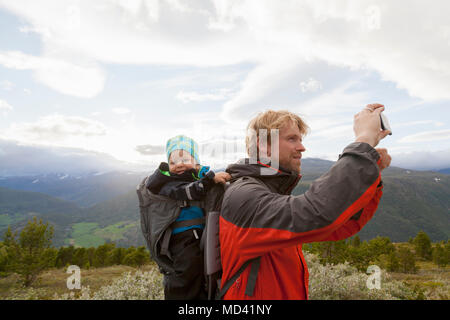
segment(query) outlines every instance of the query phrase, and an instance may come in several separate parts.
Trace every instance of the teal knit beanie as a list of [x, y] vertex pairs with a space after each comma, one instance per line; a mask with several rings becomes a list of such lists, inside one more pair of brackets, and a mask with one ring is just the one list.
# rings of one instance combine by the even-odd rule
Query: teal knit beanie
[[191, 155], [195, 160], [197, 164], [200, 164], [198, 153], [198, 144], [192, 139], [186, 136], [182, 135], [178, 135], [168, 140], [166, 144], [166, 148], [167, 158], [169, 159], [171, 153], [175, 150], [184, 150], [190, 153]]

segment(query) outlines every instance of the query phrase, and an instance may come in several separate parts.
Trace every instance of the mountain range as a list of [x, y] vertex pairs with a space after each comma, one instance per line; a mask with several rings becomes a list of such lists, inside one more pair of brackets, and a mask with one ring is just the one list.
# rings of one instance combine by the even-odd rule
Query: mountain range
[[61, 199], [73, 202], [81, 207], [89, 207], [103, 201], [105, 201], [127, 192], [135, 187], [140, 177], [145, 177], [146, 173], [126, 172], [113, 171], [111, 172], [93, 172], [81, 174], [55, 173], [43, 174], [27, 176], [18, 176], [0, 177], [0, 187], [3, 187], [16, 190], [39, 192]]
[[[119, 246], [134, 246], [145, 245], [140, 231], [138, 202], [135, 190], [136, 186], [149, 172], [135, 172], [113, 171], [111, 172], [93, 172], [82, 174], [56, 173], [25, 176], [8, 176], [0, 177], [0, 236], [9, 225], [15, 230], [21, 229], [30, 218], [35, 215], [55, 226], [54, 245], [59, 246], [72, 244], [85, 247], [96, 246], [112, 240]], [[450, 176], [444, 173], [427, 171], [416, 171], [393, 167], [383, 170], [382, 178], [384, 186], [382, 200], [374, 217], [359, 234], [361, 239], [366, 240], [379, 236], [387, 236], [394, 242], [406, 241], [420, 230], [425, 231], [433, 241], [446, 240], [450, 237]], [[302, 159], [302, 179], [292, 194], [300, 194], [306, 191], [312, 182], [323, 174], [332, 166], [334, 162], [318, 159]]]

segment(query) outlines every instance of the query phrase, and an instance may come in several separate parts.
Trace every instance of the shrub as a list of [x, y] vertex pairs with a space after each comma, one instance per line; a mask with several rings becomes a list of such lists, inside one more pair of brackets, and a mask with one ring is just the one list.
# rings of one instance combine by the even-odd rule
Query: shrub
[[443, 247], [439, 244], [437, 244], [433, 249], [432, 253], [433, 261], [438, 267], [443, 268], [448, 264], [448, 255], [444, 247]]
[[72, 264], [75, 249], [72, 245], [68, 247], [63, 247], [59, 248], [55, 264], [57, 268], [60, 268], [65, 266], [68, 264]]
[[405, 273], [416, 273], [418, 269], [415, 262], [415, 257], [414, 253], [409, 250], [408, 248], [402, 247], [398, 249], [397, 255], [399, 262], [399, 269], [398, 271]]
[[383, 300], [414, 299], [417, 297], [410, 288], [400, 281], [392, 281], [386, 272], [382, 269], [381, 278], [381, 289], [368, 289], [366, 284], [369, 275], [358, 271], [355, 267], [350, 266], [347, 262], [335, 265], [322, 265], [316, 255], [306, 252], [305, 257], [308, 262], [310, 276], [309, 277], [309, 298], [312, 300], [365, 300], [370, 299]]
[[[317, 254], [322, 264], [328, 263], [335, 264], [347, 262], [361, 271], [365, 271], [369, 265], [379, 261], [379, 256], [386, 255], [388, 256], [395, 252], [395, 248], [388, 237], [377, 237], [367, 242], [361, 242], [358, 236], [355, 236], [354, 238], [347, 241], [346, 240], [312, 243], [304, 246], [305, 250]], [[381, 259], [386, 259], [382, 257]]]
[[7, 247], [8, 255], [8, 261], [7, 270], [16, 272], [21, 276], [21, 280], [26, 287], [30, 286], [38, 277], [41, 272], [46, 269], [55, 265], [57, 251], [50, 247], [54, 231], [53, 226], [49, 226], [48, 223], [43, 223], [41, 219], [38, 221], [36, 217], [33, 217], [22, 230], [19, 235], [18, 239], [16, 239], [16, 233], [12, 233], [9, 227], [5, 235], [5, 243]]
[[429, 237], [425, 232], [421, 231], [420, 231], [414, 239], [413, 242], [415, 251], [418, 256], [426, 260], [431, 260], [432, 256], [432, 250], [431, 241]]
[[108, 255], [109, 257], [111, 251], [115, 249], [115, 244], [113, 243], [106, 243], [102, 245], [101, 245], [96, 248], [94, 258], [93, 265], [96, 267], [103, 267], [108, 265]]
[[104, 286], [95, 292], [91, 292], [90, 288], [82, 286], [81, 290], [77, 295], [73, 292], [59, 296], [55, 294], [54, 299], [63, 300], [160, 300], [164, 299], [164, 294], [162, 282], [162, 277], [157, 268], [153, 268], [149, 271], [145, 272], [138, 271], [134, 273], [128, 272], [124, 273], [120, 278], [114, 281], [110, 285]]
[[110, 253], [107, 259], [107, 264], [110, 265], [119, 265], [123, 264], [123, 260], [125, 255], [126, 250], [127, 249], [118, 247], [119, 248], [114, 248]]

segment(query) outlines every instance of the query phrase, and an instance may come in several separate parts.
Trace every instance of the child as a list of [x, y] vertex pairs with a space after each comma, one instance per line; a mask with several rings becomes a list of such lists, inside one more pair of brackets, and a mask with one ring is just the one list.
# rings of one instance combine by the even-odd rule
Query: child
[[[168, 140], [166, 147], [168, 163], [162, 162], [159, 167], [147, 180], [146, 186], [152, 193], [162, 195], [177, 200], [202, 200], [210, 188], [216, 183], [224, 183], [232, 178], [228, 173], [222, 172], [216, 174], [206, 166], [201, 166], [197, 152], [198, 147], [195, 141], [183, 135], [179, 135]], [[170, 237], [169, 250], [173, 264], [174, 273], [164, 275], [164, 287], [165, 299], [206, 299], [206, 293], [204, 289], [203, 256], [199, 244], [202, 232], [205, 224], [201, 222], [194, 225], [174, 228]], [[199, 206], [189, 206], [181, 209], [180, 215], [175, 222], [204, 218], [204, 211]]]

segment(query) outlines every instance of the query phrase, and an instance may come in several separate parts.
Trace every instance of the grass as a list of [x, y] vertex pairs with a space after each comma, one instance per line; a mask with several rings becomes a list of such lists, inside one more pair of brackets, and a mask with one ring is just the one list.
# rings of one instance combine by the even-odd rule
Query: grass
[[[402, 281], [419, 292], [423, 292], [427, 299], [438, 300], [450, 300], [450, 266], [446, 266], [445, 268], [439, 268], [434, 262], [420, 259], [419, 260], [416, 255], [416, 265], [418, 269], [417, 273], [411, 274], [391, 272], [390, 274], [394, 280]], [[413, 244], [406, 242], [400, 243], [393, 243], [397, 250], [403, 247], [415, 252]]]
[[[53, 299], [56, 292], [58, 296], [72, 292], [79, 292], [79, 290], [71, 290], [67, 289], [66, 280], [71, 275], [66, 273], [66, 268], [48, 270], [42, 273], [39, 281], [33, 284], [32, 288], [22, 288], [19, 284], [19, 278], [17, 274], [12, 274], [6, 277], [0, 279], [0, 299]], [[444, 269], [440, 269], [430, 262], [420, 261], [418, 263], [421, 267], [417, 274], [389, 273], [392, 280], [402, 281], [418, 292], [422, 292], [425, 299], [436, 300], [450, 300], [450, 268], [449, 266]], [[119, 265], [100, 268], [81, 269], [81, 286], [89, 286], [92, 292], [96, 291], [101, 287], [111, 284], [116, 279], [126, 272], [136, 272], [137, 268], [126, 266]], [[142, 271], [148, 271], [156, 267], [155, 263], [151, 263], [138, 268]]]
[[11, 217], [7, 214], [0, 214], [0, 227], [5, 227], [9, 226], [12, 222], [13, 221]]
[[72, 241], [74, 246], [87, 247], [97, 247], [105, 243], [105, 239], [95, 234], [95, 229], [97, 229], [98, 225], [97, 223], [77, 223], [72, 226], [73, 229], [72, 234], [72, 239], [68, 239], [68, 244]]
[[124, 221], [111, 225], [107, 226], [104, 228], [99, 228], [97, 223], [78, 223], [73, 225], [72, 228], [73, 230], [71, 235], [72, 239], [66, 239], [66, 245], [72, 244], [79, 247], [97, 247], [103, 244], [107, 241], [105, 240], [114, 241], [124, 239], [124, 233], [129, 229], [136, 226], [136, 222]]
[[10, 226], [25, 219], [26, 219], [27, 216], [23, 214], [11, 214], [5, 213], [7, 214], [0, 214], [0, 229], [4, 229], [6, 230], [8, 226]]
[[[434, 300], [450, 300], [450, 265], [444, 268], [440, 268], [431, 261], [417, 260], [416, 264], [419, 268], [416, 274], [411, 274], [392, 272], [388, 272], [392, 280], [396, 280], [404, 282], [416, 291], [423, 293], [423, 298]], [[48, 270], [41, 274], [40, 281], [34, 284], [32, 289], [25, 289], [20, 287], [18, 274], [12, 274], [6, 277], [0, 277], [0, 299], [27, 299], [31, 297], [42, 299], [53, 299], [55, 293], [59, 295], [72, 292], [67, 289], [66, 283], [67, 279], [70, 275], [66, 273], [66, 268]], [[124, 272], [135, 272], [137, 269], [133, 267], [120, 265], [102, 268], [81, 269], [81, 285], [90, 287], [93, 292], [104, 286], [111, 284], [113, 280], [119, 278]], [[96, 224], [90, 224], [86, 223], [77, 225], [78, 236], [82, 236], [89, 232], [95, 232]], [[110, 232], [124, 230], [130, 225], [125, 223], [113, 225], [100, 230], [110, 230]], [[147, 271], [157, 266], [153, 263], [141, 267], [140, 270]], [[395, 243], [397, 247], [402, 246], [413, 247], [406, 243]]]
[[[48, 270], [42, 273], [39, 280], [33, 284], [31, 288], [24, 288], [19, 285], [19, 277], [16, 273], [4, 278], [0, 278], [0, 299], [23, 299], [36, 298], [46, 300], [54, 298], [55, 293], [61, 295], [73, 291], [77, 292], [77, 289], [69, 290], [66, 283], [70, 274], [66, 273], [66, 268]], [[124, 272], [135, 272], [137, 268], [119, 265], [101, 268], [81, 269], [81, 286], [88, 286], [94, 292], [103, 286], [111, 284], [112, 280], [119, 278]], [[157, 267], [152, 263], [140, 267], [139, 270], [146, 271]]]
[[111, 241], [115, 241], [126, 238], [123, 235], [127, 230], [131, 228], [136, 226], [136, 222], [133, 222], [123, 221], [118, 223], [117, 223], [95, 231], [95, 235]]
[[427, 299], [436, 300], [450, 300], [450, 266], [446, 266], [445, 268], [440, 268], [430, 261], [417, 261], [416, 264], [420, 269], [414, 274], [396, 273], [392, 272], [390, 274], [394, 280], [402, 281], [417, 291], [422, 292]]

